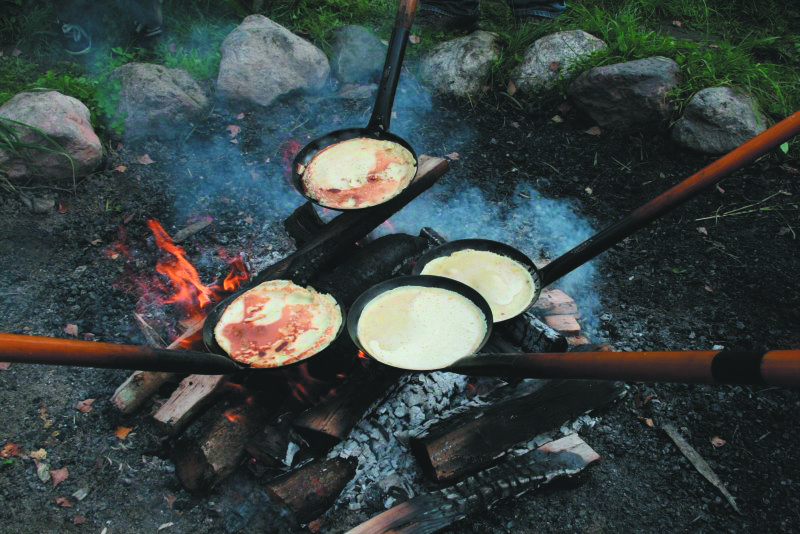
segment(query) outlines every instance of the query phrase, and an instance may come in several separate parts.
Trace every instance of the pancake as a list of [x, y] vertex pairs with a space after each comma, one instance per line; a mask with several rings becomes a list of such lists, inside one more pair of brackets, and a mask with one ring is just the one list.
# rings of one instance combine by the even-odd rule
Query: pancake
[[338, 304], [331, 296], [317, 292], [310, 288], [304, 288], [286, 280], [273, 280], [261, 284], [237, 297], [222, 313], [214, 329], [215, 340], [234, 360], [255, 368], [279, 367], [305, 359], [321, 351], [335, 339], [342, 323], [342, 312]]
[[401, 286], [381, 294], [367, 304], [362, 311], [358, 322], [356, 334], [361, 345], [373, 358], [388, 365], [406, 369], [423, 370], [444, 368], [462, 357], [471, 355], [479, 349], [487, 331], [485, 315], [472, 301], [457, 293], [446, 289], [416, 286]]
[[302, 181], [306, 194], [323, 206], [336, 209], [351, 209], [368, 207], [380, 204], [394, 197], [412, 181], [416, 173], [416, 164], [414, 155], [399, 143], [365, 138], [356, 138], [334, 144], [317, 153], [306, 167], [299, 166], [298, 173], [302, 175]]
[[495, 323], [513, 317], [526, 310], [534, 297], [536, 288], [532, 275], [524, 265], [508, 257], [488, 251], [466, 249], [432, 260], [425, 265], [421, 274], [441, 276], [457, 280], [471, 287], [480, 293], [490, 305]]

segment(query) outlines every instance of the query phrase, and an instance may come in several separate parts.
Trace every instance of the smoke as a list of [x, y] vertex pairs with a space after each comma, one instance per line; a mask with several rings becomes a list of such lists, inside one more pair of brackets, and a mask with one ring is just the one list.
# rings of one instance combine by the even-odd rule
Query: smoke
[[[449, 240], [473, 238], [487, 239], [502, 242], [517, 248], [534, 260], [552, 260], [568, 251], [595, 233], [588, 221], [579, 215], [573, 203], [545, 197], [529, 185], [521, 183], [511, 190], [499, 185], [464, 186], [453, 182], [440, 182], [412, 202], [389, 220], [394, 231], [416, 235], [423, 226], [429, 226]], [[552, 286], [560, 288], [576, 300], [582, 315], [581, 326], [588, 332], [594, 328], [599, 302], [594, 287], [597, 270], [593, 262], [589, 262], [555, 282]], [[379, 235], [388, 231], [385, 225], [377, 231]]]

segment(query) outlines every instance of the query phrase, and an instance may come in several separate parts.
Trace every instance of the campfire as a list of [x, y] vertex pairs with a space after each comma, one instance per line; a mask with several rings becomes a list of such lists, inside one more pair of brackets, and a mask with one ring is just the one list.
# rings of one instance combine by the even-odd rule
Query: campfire
[[[164, 434], [175, 441], [173, 458], [181, 485], [193, 493], [204, 494], [240, 470], [249, 473], [277, 504], [290, 512], [296, 524], [324, 525], [325, 512], [336, 504], [349, 510], [389, 508], [390, 516], [375, 517], [374, 522], [417, 521], [436, 508], [442, 521], [453, 522], [466, 515], [476, 503], [487, 506], [500, 499], [532, 489], [558, 476], [576, 473], [599, 457], [573, 433], [562, 439], [560, 425], [619, 396], [622, 386], [615, 383], [473, 378], [447, 373], [413, 374], [378, 363], [361, 352], [347, 336], [340, 336], [324, 357], [282, 369], [246, 371], [221, 375], [183, 375], [175, 373], [136, 371], [118, 388], [111, 401], [124, 414], [152, 405], [153, 417]], [[142, 292], [134, 315], [148, 343], [164, 346], [164, 332], [174, 338], [166, 347], [204, 351], [202, 324], [215, 304], [237, 290], [274, 278], [288, 278], [332, 290], [347, 307], [371, 285], [411, 272], [422, 253], [446, 241], [434, 228], [422, 227], [417, 235], [393, 233], [370, 241], [366, 236], [437, 180], [449, 168], [445, 160], [423, 157], [417, 178], [404, 194], [379, 207], [342, 213], [325, 223], [312, 203], [302, 204], [283, 224], [297, 244], [297, 252], [258, 273], [250, 273], [243, 259], [218, 251], [217, 256], [228, 261], [228, 275], [206, 286], [182, 249], [155, 220], [147, 222], [161, 256], [149, 281], [138, 274], [131, 288]], [[574, 328], [563, 328], [569, 337], [547, 325], [542, 318], [555, 323], [577, 315], [575, 304], [559, 290], [547, 291], [538, 308], [497, 326], [485, 350], [500, 352], [534, 352], [565, 351], [570, 345], [587, 343]], [[363, 524], [360, 531], [375, 532], [372, 522]], [[126, 248], [118, 243], [111, 248], [124, 254]], [[474, 440], [477, 435], [492, 435], [492, 439]]]

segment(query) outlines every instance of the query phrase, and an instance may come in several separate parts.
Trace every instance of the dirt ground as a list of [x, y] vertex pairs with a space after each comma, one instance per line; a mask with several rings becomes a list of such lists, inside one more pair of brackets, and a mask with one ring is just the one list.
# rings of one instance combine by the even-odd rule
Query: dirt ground
[[[0, 191], [0, 331], [67, 338], [66, 325], [76, 325], [78, 337], [118, 343], [145, 342], [132, 316], [138, 300], [136, 276], [150, 275], [158, 255], [145, 221], [157, 218], [171, 234], [200, 217], [211, 215], [215, 223], [183, 244], [206, 282], [226, 273], [225, 257], [244, 253], [256, 270], [290, 252], [292, 244], [278, 223], [303, 200], [284, 184], [284, 153], [290, 140], [300, 143], [340, 123], [364, 121], [370, 104], [358, 104], [349, 116], [323, 102], [284, 102], [263, 113], [217, 107], [207, 120], [174, 142], [148, 142], [138, 147], [108, 143], [109, 157], [103, 168], [70, 191], [68, 183], [56, 190], [23, 190], [23, 196], [54, 195], [55, 209], [33, 214], [18, 192]], [[800, 399], [797, 388], [631, 383], [629, 393], [579, 433], [603, 460], [575, 479], [525, 495], [474, 515], [446, 532], [800, 532], [800, 432], [796, 423]], [[715, 346], [761, 350], [800, 347], [800, 313], [796, 305], [800, 269], [797, 161], [770, 155], [735, 174], [601, 255], [582, 291], [583, 327], [594, 341], [607, 341], [621, 350], [710, 349]], [[108, 401], [128, 371], [14, 364], [0, 372], [0, 497], [0, 532], [286, 532], [263, 511], [241, 512], [268, 505], [249, 472], [245, 469], [206, 496], [189, 495], [178, 483], [169, 457], [173, 443], [154, 428], [147, 407], [129, 416], [118, 413]], [[395, 128], [422, 153], [438, 156], [459, 153], [441, 184], [444, 188], [476, 187], [501, 205], [527, 185], [549, 201], [565, 204], [573, 217], [597, 231], [710, 163], [714, 158], [688, 153], [655, 131], [585, 133], [594, 123], [575, 108], [520, 107], [501, 96], [487, 97], [471, 106], [432, 99], [421, 113], [404, 106], [403, 95], [414, 97], [413, 90], [401, 91]], [[714, 470], [736, 500], [740, 514], [689, 463], [660, 427], [671, 422]], [[369, 511], [344, 511], [325, 530], [338, 533], [366, 519]], [[515, 232], [535, 243], [540, 229], [515, 219]], [[557, 238], [574, 247], [582, 240], [565, 228]], [[234, 144], [225, 126], [234, 123], [242, 127]], [[76, 410], [76, 402], [94, 399], [90, 411]], [[115, 435], [120, 427], [134, 429], [123, 439]], [[446, 211], [430, 215], [447, 221]], [[139, 163], [144, 153], [155, 163]]]

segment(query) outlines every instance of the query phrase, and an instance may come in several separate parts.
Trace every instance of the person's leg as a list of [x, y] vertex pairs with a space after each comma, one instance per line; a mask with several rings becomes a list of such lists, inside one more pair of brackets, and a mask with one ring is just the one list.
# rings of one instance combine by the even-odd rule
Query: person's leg
[[517, 17], [529, 17], [556, 18], [563, 13], [566, 7], [564, 1], [530, 0], [506, 0], [513, 14]]
[[162, 25], [163, 21], [162, 12], [162, 8], [163, 0], [131, 0], [131, 8], [136, 25], [136, 33], [146, 38], [154, 37], [162, 33]]
[[420, 2], [416, 18], [415, 27], [420, 28], [436, 29], [445, 31], [460, 30], [471, 30], [477, 27], [479, 12], [479, 0], [426, 0]]

